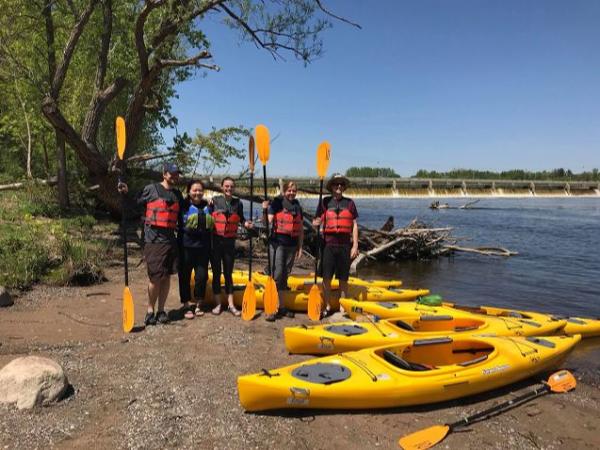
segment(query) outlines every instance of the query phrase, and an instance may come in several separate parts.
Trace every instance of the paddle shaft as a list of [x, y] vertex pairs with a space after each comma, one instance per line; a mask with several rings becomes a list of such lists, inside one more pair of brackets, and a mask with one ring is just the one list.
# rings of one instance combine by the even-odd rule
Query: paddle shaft
[[[267, 242], [267, 255], [270, 278], [273, 276], [273, 269], [271, 266], [271, 258], [269, 244], [270, 234], [269, 230], [268, 209], [264, 209], [264, 219], [266, 228]], [[263, 165], [263, 176], [264, 198], [266, 202], [268, 200], [267, 193], [267, 182], [266, 165]]]
[[[322, 266], [322, 257], [320, 237], [320, 225], [317, 229], [317, 237], [316, 241], [317, 249], [317, 256], [315, 259], [315, 270], [314, 283], [317, 284], [317, 276], [318, 264], [321, 259], [321, 268]], [[323, 182], [323, 178], [320, 179], [319, 198], [318, 207], [322, 207]]]
[[[250, 231], [248, 231], [249, 243], [249, 269], [248, 280], [251, 281], [252, 273], [252, 256], [253, 250], [252, 237]], [[253, 187], [254, 175], [252, 170], [250, 176], [250, 220], [253, 220], [253, 200], [252, 202], [253, 194]]]
[[551, 390], [547, 385], [535, 388], [534, 390], [490, 408], [457, 421], [448, 425], [451, 431], [457, 428], [467, 426], [477, 421], [482, 420], [491, 416], [513, 408], [523, 403], [546, 394]]
[[[122, 218], [121, 223], [122, 229], [122, 233], [124, 260], [124, 274], [125, 286], [128, 286], [128, 260], [127, 237], [126, 223], [125, 212], [125, 197], [126, 197], [124, 193], [122, 193], [121, 196]], [[125, 173], [125, 163], [123, 160], [123, 173]], [[124, 182], [124, 178], [119, 177], [119, 182]]]

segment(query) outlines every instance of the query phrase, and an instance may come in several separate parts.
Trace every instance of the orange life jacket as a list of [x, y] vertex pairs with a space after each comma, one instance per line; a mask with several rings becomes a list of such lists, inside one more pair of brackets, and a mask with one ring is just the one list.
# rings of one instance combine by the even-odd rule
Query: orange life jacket
[[288, 235], [294, 238], [300, 236], [303, 226], [303, 216], [299, 205], [291, 202], [284, 198], [282, 201], [283, 209], [275, 214], [273, 222], [274, 228], [273, 233]]
[[[145, 222], [151, 226], [174, 229], [176, 228], [180, 206], [178, 201], [174, 202], [170, 202], [163, 198], [159, 197], [158, 198], [146, 204]], [[155, 187], [157, 195], [159, 195], [159, 190]]]
[[237, 231], [241, 218], [237, 212], [238, 210], [239, 198], [233, 198], [228, 206], [224, 196], [218, 196], [213, 199], [214, 208], [212, 214], [214, 221], [214, 232], [218, 235], [227, 238], [235, 238], [237, 235]]
[[351, 234], [353, 229], [354, 218], [349, 209], [350, 200], [346, 198], [342, 198], [338, 204], [333, 198], [329, 198], [328, 202], [324, 202], [325, 211], [322, 215], [321, 218], [324, 228], [323, 232], [326, 234]]

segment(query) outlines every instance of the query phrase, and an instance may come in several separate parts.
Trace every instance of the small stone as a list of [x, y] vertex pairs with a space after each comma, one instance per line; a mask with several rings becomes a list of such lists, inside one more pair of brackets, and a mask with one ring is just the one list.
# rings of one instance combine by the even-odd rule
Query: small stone
[[0, 307], [8, 307], [13, 305], [14, 303], [9, 293], [4, 286], [0, 286]]
[[541, 414], [541, 410], [538, 410], [540, 409], [533, 407], [531, 407], [527, 409], [526, 412], [529, 417], [533, 417], [538, 415]]

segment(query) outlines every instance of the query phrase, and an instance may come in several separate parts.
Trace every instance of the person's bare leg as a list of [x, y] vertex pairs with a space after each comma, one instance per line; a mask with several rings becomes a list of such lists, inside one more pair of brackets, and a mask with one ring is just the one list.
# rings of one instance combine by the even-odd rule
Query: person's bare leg
[[148, 286], [148, 299], [147, 312], [149, 313], [154, 312], [157, 301], [159, 297], [160, 290], [160, 286], [161, 286], [160, 282], [155, 282], [149, 281]]
[[[346, 298], [348, 291], [348, 281], [342, 281], [340, 280], [339, 282], [340, 298]], [[345, 313], [343, 307], [340, 302], [340, 311], [342, 314]]]
[[161, 279], [158, 300], [158, 311], [164, 311], [165, 306], [169, 292], [170, 288], [170, 282], [171, 276], [166, 276]]

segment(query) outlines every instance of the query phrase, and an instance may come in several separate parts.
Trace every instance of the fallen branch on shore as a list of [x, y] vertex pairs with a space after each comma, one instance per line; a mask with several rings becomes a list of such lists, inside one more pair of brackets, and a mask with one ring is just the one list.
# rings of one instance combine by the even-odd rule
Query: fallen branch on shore
[[443, 248], [447, 250], [452, 251], [464, 252], [473, 253], [490, 256], [511, 256], [518, 255], [518, 252], [511, 251], [505, 248], [501, 247], [478, 247], [474, 248], [455, 246], [457, 245], [444, 245]]

